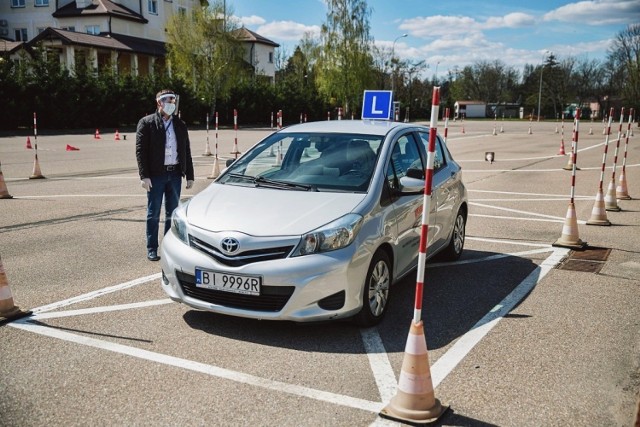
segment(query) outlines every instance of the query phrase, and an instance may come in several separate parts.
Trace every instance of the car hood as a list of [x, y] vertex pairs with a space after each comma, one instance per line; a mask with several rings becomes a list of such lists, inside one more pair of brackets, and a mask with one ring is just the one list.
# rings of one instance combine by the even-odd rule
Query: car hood
[[352, 211], [364, 198], [366, 194], [322, 192], [312, 192], [246, 187], [234, 185], [212, 183], [207, 189], [192, 198], [188, 205], [187, 218], [190, 225], [211, 231], [236, 231], [256, 236], [301, 235], [328, 223]]

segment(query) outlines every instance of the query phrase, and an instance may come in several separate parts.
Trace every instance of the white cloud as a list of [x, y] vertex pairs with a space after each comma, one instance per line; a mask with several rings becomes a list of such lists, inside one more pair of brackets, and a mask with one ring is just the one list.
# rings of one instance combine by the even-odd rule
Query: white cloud
[[291, 21], [275, 21], [259, 26], [256, 30], [256, 32], [265, 37], [276, 40], [284, 40], [297, 41], [301, 39], [305, 33], [311, 33], [316, 36], [320, 34], [320, 26], [316, 25], [310, 26]]
[[264, 18], [254, 15], [247, 17], [238, 17], [237, 20], [239, 20], [242, 25], [247, 26], [261, 25], [265, 23], [266, 21]]
[[535, 24], [535, 17], [531, 15], [518, 12], [496, 17], [491, 17], [482, 22], [466, 16], [446, 16], [440, 15], [425, 17], [419, 17], [403, 20], [399, 26], [399, 29], [409, 31], [414, 37], [429, 37], [456, 34], [465, 34], [471, 31], [476, 31], [488, 29], [509, 28], [518, 28], [526, 26], [531, 26]]
[[482, 28], [488, 29], [499, 28], [518, 28], [526, 26], [531, 26], [535, 24], [535, 18], [531, 15], [523, 13], [511, 13], [501, 17], [494, 17], [488, 18]]
[[593, 25], [622, 24], [640, 21], [640, 2], [637, 0], [590, 0], [586, 1], [581, 1], [565, 5], [545, 14], [543, 18], [546, 21], [577, 22]]

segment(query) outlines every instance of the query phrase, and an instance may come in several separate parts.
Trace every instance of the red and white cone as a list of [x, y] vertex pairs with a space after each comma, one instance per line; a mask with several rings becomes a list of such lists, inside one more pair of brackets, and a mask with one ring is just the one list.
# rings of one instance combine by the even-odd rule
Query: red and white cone
[[13, 198], [13, 196], [9, 194], [7, 187], [5, 183], [4, 177], [0, 165], [0, 199], [9, 199]]
[[592, 209], [592, 213], [590, 219], [585, 224], [590, 225], [611, 226], [611, 222], [607, 218], [605, 206], [603, 192], [601, 188], [598, 189], [595, 199], [594, 205]]
[[98, 129], [97, 128], [94, 135], [94, 139], [101, 139], [100, 133]]
[[214, 179], [217, 178], [220, 174], [220, 170], [218, 158], [219, 157], [215, 156], [213, 167], [211, 174], [206, 178], [210, 179]]
[[607, 192], [604, 199], [605, 203], [605, 209], [608, 211], [613, 211], [618, 212], [622, 209], [617, 205], [616, 191], [616, 187], [615, 180], [612, 178], [609, 183], [608, 187]]
[[0, 324], [3, 324], [4, 322], [13, 320], [30, 315], [33, 312], [19, 309], [16, 305], [15, 307], [12, 293], [8, 283], [8, 280], [0, 257]]
[[116, 129], [114, 140], [117, 141], [121, 140], [120, 139], [120, 135], [118, 130]]
[[414, 425], [419, 424], [433, 423], [445, 413], [449, 406], [443, 406], [435, 396], [431, 374], [423, 323], [422, 321], [416, 323], [412, 321], [408, 337], [396, 395], [391, 400], [389, 404], [383, 408], [379, 415], [385, 418]]
[[626, 175], [624, 169], [620, 175], [618, 185], [616, 188], [616, 198], [622, 200], [630, 200], [631, 198], [628, 193], [626, 177]]
[[31, 179], [41, 179], [45, 178], [42, 173], [41, 170], [38, 158], [36, 153], [35, 157], [33, 170], [32, 175], [28, 178]]
[[577, 220], [574, 203], [569, 203], [568, 209], [566, 214], [565, 223], [564, 223], [561, 236], [552, 246], [566, 247], [580, 249], [584, 248], [587, 244], [579, 238], [579, 234]]
[[25, 148], [28, 149], [32, 149], [31, 140], [30, 142], [30, 138], [31, 137], [27, 136], [26, 144]]

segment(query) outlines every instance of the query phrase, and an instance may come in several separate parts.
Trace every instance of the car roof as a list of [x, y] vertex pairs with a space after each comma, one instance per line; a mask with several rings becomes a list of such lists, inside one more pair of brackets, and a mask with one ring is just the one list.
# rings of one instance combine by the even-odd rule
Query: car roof
[[278, 132], [285, 133], [297, 133], [301, 132], [316, 133], [343, 133], [354, 134], [377, 135], [383, 136], [387, 134], [392, 130], [406, 128], [406, 129], [419, 127], [428, 130], [428, 128], [420, 125], [400, 122], [376, 120], [328, 120], [326, 121], [318, 121], [292, 125], [282, 129]]

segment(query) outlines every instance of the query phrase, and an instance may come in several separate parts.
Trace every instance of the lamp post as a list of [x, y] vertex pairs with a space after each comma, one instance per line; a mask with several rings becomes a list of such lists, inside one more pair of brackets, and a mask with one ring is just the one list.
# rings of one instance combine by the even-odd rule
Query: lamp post
[[435, 71], [434, 83], [435, 85], [439, 84], [437, 82], [438, 66], [440, 62], [441, 61], [437, 61]]
[[391, 86], [391, 90], [393, 93], [394, 89], [394, 77], [395, 75], [393, 67], [393, 61], [395, 54], [395, 45], [397, 41], [401, 38], [405, 38], [409, 35], [405, 33], [395, 38], [392, 45], [391, 59], [392, 63], [392, 67]]
[[[541, 101], [542, 81], [544, 66], [544, 64], [543, 64], [540, 71], [540, 78], [539, 87], [538, 102], [537, 121], [539, 122], [540, 117]], [[549, 52], [547, 51], [546, 53], [548, 54]]]

